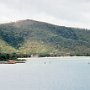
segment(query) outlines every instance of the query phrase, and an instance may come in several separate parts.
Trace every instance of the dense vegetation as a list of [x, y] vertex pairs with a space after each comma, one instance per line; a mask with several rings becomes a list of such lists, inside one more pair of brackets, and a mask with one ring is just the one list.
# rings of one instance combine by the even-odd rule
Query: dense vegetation
[[13, 60], [17, 60], [17, 55], [14, 53], [10, 54], [4, 53], [0, 53], [0, 61], [4, 61]]
[[25, 55], [29, 56], [33, 54], [33, 55], [44, 56], [54, 56], [71, 55], [86, 55], [90, 56], [90, 31], [85, 29], [73, 28], [63, 26], [59, 26], [46, 23], [42, 22], [40, 22], [32, 20], [22, 20], [20, 21], [11, 23], [3, 24], [0, 25], [0, 53], [15, 53], [19, 55]]

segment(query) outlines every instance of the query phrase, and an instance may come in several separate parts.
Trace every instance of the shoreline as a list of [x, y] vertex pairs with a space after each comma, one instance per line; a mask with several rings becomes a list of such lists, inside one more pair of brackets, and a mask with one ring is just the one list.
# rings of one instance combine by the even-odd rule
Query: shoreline
[[[18, 60], [12, 60], [4, 61], [0, 61], [0, 64], [11, 64], [24, 63], [29, 60], [39, 59], [43, 59], [41, 58], [46, 59], [57, 59], [55, 58], [60, 59], [65, 59], [66, 60], [70, 58], [90, 58], [90, 56], [62, 56], [58, 57], [32, 57], [22, 58], [18, 58]], [[76, 61], [78, 61], [77, 59]]]
[[25, 63], [25, 61], [17, 61], [13, 60], [9, 60], [7, 61], [0, 61], [0, 64], [14, 64], [21, 63]]
[[62, 56], [58, 57], [31, 57], [21, 58], [17, 58], [20, 60], [24, 59], [28, 59], [41, 58], [69, 58], [73, 57], [71, 58], [80, 57], [90, 57], [90, 56]]

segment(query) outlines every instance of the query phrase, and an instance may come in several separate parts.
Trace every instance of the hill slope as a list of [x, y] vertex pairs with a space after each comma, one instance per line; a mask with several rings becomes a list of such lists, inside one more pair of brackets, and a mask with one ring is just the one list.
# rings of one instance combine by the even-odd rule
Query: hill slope
[[[16, 52], [24, 54], [43, 54], [60, 55], [69, 55], [67, 54], [76, 55], [90, 55], [90, 31], [88, 30], [76, 28], [72, 28], [68, 27], [54, 25], [42, 22], [32, 20], [26, 19], [28, 20], [23, 20], [15, 22], [5, 24], [1, 24], [0, 27], [0, 40], [1, 40], [7, 43], [9, 47], [8, 46], [5, 50], [8, 52], [9, 52], [8, 48], [14, 48], [10, 50], [12, 51], [10, 52]], [[4, 47], [1, 47], [1, 49], [4, 49]], [[5, 43], [4, 45], [6, 46]], [[2, 43], [1, 44], [2, 46]]]

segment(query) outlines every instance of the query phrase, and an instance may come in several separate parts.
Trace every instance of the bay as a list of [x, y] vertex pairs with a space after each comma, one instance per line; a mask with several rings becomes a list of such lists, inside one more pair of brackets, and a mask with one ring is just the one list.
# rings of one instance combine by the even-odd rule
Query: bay
[[0, 64], [0, 90], [90, 90], [90, 57], [49, 57], [50, 58], [46, 57], [42, 58], [25, 58], [27, 59], [26, 63], [14, 64]]

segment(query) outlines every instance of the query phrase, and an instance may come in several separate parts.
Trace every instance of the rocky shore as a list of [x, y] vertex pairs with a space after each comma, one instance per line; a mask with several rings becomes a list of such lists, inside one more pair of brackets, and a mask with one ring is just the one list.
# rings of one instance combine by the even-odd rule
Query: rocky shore
[[25, 63], [25, 61], [17, 61], [13, 60], [9, 60], [7, 61], [0, 61], [0, 64], [12, 64], [21, 63]]

